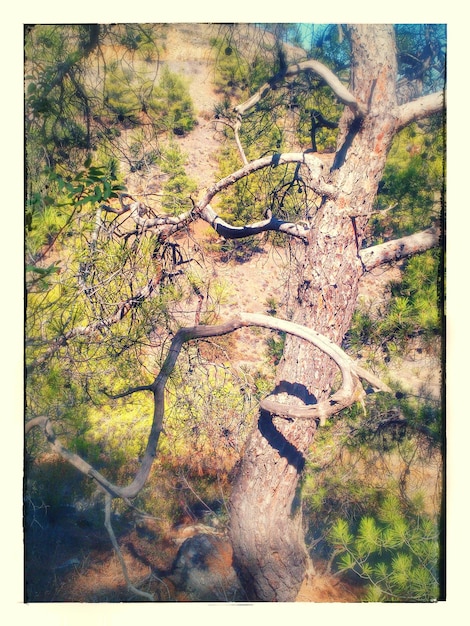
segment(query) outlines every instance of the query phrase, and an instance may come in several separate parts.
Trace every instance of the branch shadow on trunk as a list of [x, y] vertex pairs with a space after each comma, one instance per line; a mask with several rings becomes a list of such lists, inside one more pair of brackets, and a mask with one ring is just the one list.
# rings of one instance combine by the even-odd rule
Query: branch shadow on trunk
[[[261, 433], [272, 447], [296, 469], [298, 473], [301, 473], [305, 464], [305, 458], [302, 452], [297, 449], [276, 427], [273, 420], [273, 415], [265, 410], [261, 409], [258, 423], [258, 427]], [[309, 392], [306, 386], [298, 383], [293, 383], [283, 380], [277, 385], [273, 391], [274, 396], [282, 393], [287, 394], [291, 397], [295, 397], [302, 401], [305, 405], [313, 405], [317, 403], [317, 399], [313, 394]], [[294, 421], [291, 417], [287, 421]]]
[[[260, 414], [258, 422], [258, 426], [259, 430], [263, 436], [268, 442], [273, 449], [277, 450], [280, 456], [285, 458], [289, 464], [295, 468], [300, 474], [305, 466], [305, 457], [294, 445], [290, 443], [276, 427], [273, 421], [273, 417], [268, 411], [260, 410]], [[293, 419], [289, 418], [290, 422]]]
[[332, 168], [330, 169], [335, 170], [340, 169], [343, 165], [345, 161], [348, 151], [352, 144], [354, 139], [362, 127], [363, 121], [361, 118], [357, 118], [352, 121], [348, 133], [344, 142], [336, 153], [335, 156]]
[[303, 384], [295, 382], [294, 383], [282, 380], [276, 386], [272, 394], [274, 395], [284, 393], [297, 398], [307, 405], [317, 404], [317, 399], [315, 395], [308, 391], [307, 387]]

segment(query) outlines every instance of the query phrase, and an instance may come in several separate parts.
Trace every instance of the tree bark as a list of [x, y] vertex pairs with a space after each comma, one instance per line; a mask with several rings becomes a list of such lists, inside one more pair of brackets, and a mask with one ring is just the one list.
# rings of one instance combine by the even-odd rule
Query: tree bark
[[[363, 270], [359, 255], [364, 229], [371, 211], [390, 145], [396, 129], [396, 59], [393, 27], [388, 25], [356, 25], [349, 28], [352, 56], [352, 71], [350, 91], [357, 102], [367, 103], [368, 112], [362, 120], [346, 108], [342, 117], [335, 161], [326, 182], [337, 189], [337, 198], [325, 198], [315, 218], [314, 226], [308, 234], [309, 245], [298, 251], [299, 264], [296, 268], [296, 294], [293, 321], [318, 330], [339, 345], [349, 327], [356, 303], [359, 279]], [[235, 478], [231, 500], [231, 538], [234, 550], [234, 562], [249, 599], [261, 601], [295, 601], [306, 571], [308, 556], [304, 543], [297, 489], [307, 451], [315, 436], [316, 424], [294, 419], [290, 421], [261, 411], [256, 429], [252, 432]], [[278, 369], [274, 395], [278, 400], [309, 405], [320, 401], [328, 395], [334, 381], [335, 372], [333, 364], [315, 348], [301, 342], [295, 337], [287, 337], [284, 354]]]

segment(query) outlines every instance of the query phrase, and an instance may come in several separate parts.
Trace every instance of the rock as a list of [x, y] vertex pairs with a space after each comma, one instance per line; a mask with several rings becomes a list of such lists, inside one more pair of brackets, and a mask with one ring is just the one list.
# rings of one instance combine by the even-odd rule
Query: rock
[[233, 554], [231, 544], [226, 538], [212, 534], [198, 534], [184, 541], [180, 547], [174, 562], [170, 578], [179, 589], [185, 593], [190, 601], [215, 601], [226, 602], [242, 600], [244, 595], [232, 563]]

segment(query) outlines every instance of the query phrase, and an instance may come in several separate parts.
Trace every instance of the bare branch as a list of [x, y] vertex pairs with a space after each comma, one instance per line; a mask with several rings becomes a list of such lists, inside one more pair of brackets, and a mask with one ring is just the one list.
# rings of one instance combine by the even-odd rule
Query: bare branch
[[239, 135], [239, 131], [241, 127], [241, 116], [237, 116], [236, 122], [229, 121], [228, 119], [223, 119], [219, 117], [213, 120], [216, 123], [222, 123], [231, 128], [234, 133], [235, 141], [241, 157], [243, 164], [246, 165], [248, 164], [248, 160], [246, 156], [242, 145], [240, 139]]
[[312, 72], [324, 80], [332, 90], [340, 101], [351, 108], [357, 117], [364, 117], [366, 113], [366, 109], [363, 104], [359, 103], [333, 72], [329, 68], [318, 61], [311, 59], [291, 65], [285, 71], [278, 74], [270, 81], [266, 83], [252, 96], [246, 101], [235, 108], [235, 111], [242, 116], [253, 107], [272, 90], [275, 85], [285, 78], [289, 78], [297, 75], [303, 72]]
[[403, 104], [397, 108], [397, 130], [400, 130], [412, 122], [413, 122], [439, 112], [443, 110], [445, 101], [445, 92], [436, 92]]
[[185, 226], [194, 219], [194, 217], [191, 210], [177, 216], [165, 215], [161, 215], [154, 218], [145, 218], [144, 216], [148, 208], [142, 203], [138, 202], [134, 202], [129, 207], [131, 216], [135, 223], [147, 230], [157, 227], [166, 226], [166, 225], [179, 227], [179, 229]]
[[120, 399], [139, 392], [144, 391], [152, 391], [152, 387], [149, 385], [140, 385], [142, 386], [133, 387], [126, 390], [117, 394], [112, 394], [108, 393], [106, 389], [100, 389], [101, 392], [105, 394], [108, 398], [113, 399]]
[[313, 405], [300, 407], [281, 403], [268, 398], [261, 401], [260, 408], [281, 417], [319, 420], [322, 425], [327, 418], [358, 401], [362, 401], [365, 393], [358, 378], [364, 379], [377, 390], [391, 392], [390, 388], [374, 375], [357, 364], [338, 346], [326, 337], [315, 331], [292, 322], [260, 314], [241, 313], [238, 317], [216, 326], [197, 326], [180, 329], [173, 338], [166, 358], [158, 375], [151, 385], [144, 387], [154, 394], [154, 411], [151, 429], [141, 464], [133, 480], [128, 486], [122, 487], [112, 483], [79, 456], [67, 450], [56, 437], [48, 418], [43, 416], [32, 419], [26, 424], [25, 431], [27, 435], [34, 427], [41, 427], [52, 448], [81, 472], [95, 480], [103, 491], [113, 497], [120, 497], [127, 501], [137, 496], [147, 481], [157, 450], [160, 433], [163, 431], [163, 423], [165, 408], [165, 389], [167, 381], [173, 370], [184, 343], [198, 339], [224, 335], [245, 327], [256, 326], [282, 331], [299, 337], [313, 344], [335, 361], [342, 373], [342, 384], [339, 390], [326, 400]]
[[308, 226], [283, 221], [272, 216], [271, 211], [267, 211], [267, 219], [252, 224], [239, 227], [230, 225], [217, 215], [209, 203], [205, 208], [200, 211], [200, 217], [214, 228], [218, 234], [227, 239], [239, 239], [244, 238], [264, 232], [271, 231], [283, 232], [297, 238], [307, 241], [307, 234], [310, 229]]
[[245, 166], [249, 163], [242, 145], [240, 138], [239, 133], [241, 126], [241, 116], [237, 116], [237, 120], [233, 128], [235, 139], [242, 161]]
[[166, 234], [171, 234], [187, 226], [194, 218], [192, 211], [188, 211], [177, 216], [167, 215], [160, 215], [153, 218], [144, 217], [148, 211], [148, 207], [145, 204], [135, 201], [129, 204], [123, 204], [121, 201], [121, 208], [117, 209], [105, 204], [101, 205], [98, 211], [110, 212], [118, 216], [127, 213], [138, 226], [145, 230], [157, 229], [166, 232]]
[[389, 241], [382, 244], [363, 249], [359, 253], [364, 269], [368, 271], [382, 264], [393, 262], [438, 246], [440, 242], [440, 230], [431, 228], [412, 235]]
[[105, 492], [109, 493], [114, 497], [121, 497], [125, 500], [126, 496], [121, 491], [119, 487], [117, 487], [111, 483], [101, 474], [96, 470], [87, 462], [78, 455], [65, 448], [57, 438], [48, 417], [46, 416], [39, 416], [27, 422], [25, 428], [25, 434], [27, 434], [35, 427], [40, 427], [52, 448], [64, 459], [86, 476], [93, 478]]
[[105, 495], [105, 520], [104, 524], [106, 529], [108, 532], [111, 542], [120, 562], [124, 577], [126, 581], [128, 590], [137, 595], [145, 598], [153, 602], [155, 597], [151, 594], [140, 590], [134, 586], [131, 582], [126, 565], [117, 541], [111, 522], [111, 504], [112, 498], [107, 492]]

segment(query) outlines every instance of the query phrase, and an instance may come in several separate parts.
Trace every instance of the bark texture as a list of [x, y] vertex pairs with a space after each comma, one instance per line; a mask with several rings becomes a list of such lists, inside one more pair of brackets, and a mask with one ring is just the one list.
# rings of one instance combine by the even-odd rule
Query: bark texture
[[[396, 126], [396, 97], [395, 93], [396, 65], [393, 27], [388, 25], [356, 25], [349, 28], [352, 53], [352, 76], [350, 90], [359, 106], [367, 111], [364, 117], [356, 117], [351, 109], [345, 109], [340, 125], [339, 141], [333, 167], [324, 182], [335, 187], [338, 195], [333, 199], [324, 198], [308, 236], [308, 245], [298, 251], [298, 265], [295, 269], [296, 295], [293, 321], [319, 331], [339, 345], [349, 327], [356, 303], [359, 279], [363, 270], [359, 254], [364, 228], [368, 220]], [[235, 564], [248, 598], [260, 601], [294, 601], [297, 595], [308, 565], [308, 557], [304, 542], [297, 491], [306, 453], [314, 437], [317, 423], [285, 419], [261, 411], [257, 427], [251, 435], [235, 481], [231, 501], [231, 533]], [[273, 394], [277, 400], [311, 405], [329, 395], [335, 374], [334, 364], [315, 348], [294, 337], [287, 337], [283, 358], [277, 372], [277, 385]]]

